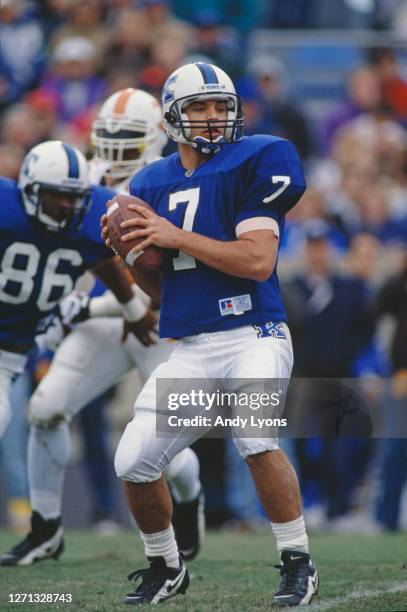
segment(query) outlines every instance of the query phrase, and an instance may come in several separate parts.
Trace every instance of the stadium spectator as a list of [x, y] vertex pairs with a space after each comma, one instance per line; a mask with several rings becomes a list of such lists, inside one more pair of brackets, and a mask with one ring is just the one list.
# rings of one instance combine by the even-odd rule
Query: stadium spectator
[[335, 218], [329, 214], [326, 204], [326, 198], [324, 193], [317, 189], [311, 187], [307, 189], [301, 201], [301, 206], [293, 209], [287, 217], [287, 221], [284, 234], [281, 240], [280, 253], [282, 258], [281, 265], [286, 274], [292, 272], [292, 270], [298, 271], [298, 265], [301, 265], [303, 252], [307, 241], [307, 228], [309, 223], [317, 224], [321, 222], [327, 233], [326, 236], [331, 249], [341, 256], [348, 247], [348, 240], [340, 225], [336, 223]]
[[407, 5], [404, 0], [376, 0], [375, 5], [374, 27], [380, 30], [387, 29], [393, 29], [401, 33], [405, 24], [404, 19], [404, 15], [407, 15], [406, 11]]
[[338, 106], [326, 120], [323, 128], [322, 141], [321, 143], [323, 152], [330, 152], [332, 147], [332, 140], [337, 130], [348, 122], [356, 117], [361, 113], [374, 111], [381, 107], [382, 103], [382, 99], [379, 80], [375, 72], [370, 68], [366, 66], [361, 66], [351, 72], [347, 80], [346, 87], [346, 96], [342, 103]]
[[32, 121], [34, 124], [38, 142], [54, 139], [59, 129], [58, 118], [58, 106], [59, 102], [58, 98], [54, 92], [38, 88], [26, 94], [24, 100], [31, 111], [32, 117]]
[[[372, 324], [367, 312], [366, 294], [363, 284], [357, 280], [339, 275], [333, 268], [333, 260], [328, 238], [330, 230], [328, 223], [315, 218], [305, 224], [306, 241], [303, 259], [304, 269], [285, 284], [284, 296], [293, 336], [294, 351], [296, 356], [294, 367], [295, 375], [301, 377], [329, 377], [338, 378], [348, 376], [349, 365], [370, 338], [372, 331]], [[325, 343], [327, 336], [331, 339], [330, 344]], [[335, 351], [331, 351], [331, 346], [335, 346]]]
[[36, 2], [36, 13], [41, 23], [47, 45], [48, 45], [51, 37], [54, 33], [56, 29], [65, 23], [71, 4], [71, 0], [41, 0], [41, 2]]
[[20, 103], [12, 106], [2, 115], [1, 138], [2, 144], [6, 146], [10, 145], [14, 147], [19, 147], [24, 151], [24, 155], [32, 146], [38, 142], [38, 135], [32, 112], [28, 104]]
[[23, 0], [2, 0], [0, 8], [1, 36], [0, 71], [0, 95], [1, 105], [7, 106], [19, 99], [23, 93], [35, 85], [40, 79], [45, 64], [44, 45], [44, 37], [40, 26], [38, 22], [25, 14]]
[[53, 59], [50, 72], [43, 80], [42, 87], [47, 91], [55, 95], [58, 99], [58, 114], [60, 121], [69, 122], [80, 112], [104, 98], [107, 90], [106, 81], [95, 74], [95, 64], [96, 52], [95, 45], [87, 39], [78, 37], [64, 39], [56, 48], [53, 54]]
[[[315, 407], [315, 401], [324, 391], [315, 379], [327, 378], [339, 380], [350, 375], [350, 364], [369, 344], [373, 335], [374, 327], [370, 311], [369, 296], [363, 279], [342, 276], [335, 271], [332, 253], [329, 244], [329, 225], [318, 218], [305, 222], [306, 241], [303, 259], [304, 268], [291, 279], [281, 285], [293, 338], [294, 354], [294, 377], [303, 378], [306, 392], [302, 387], [300, 401], [306, 414], [311, 414]], [[342, 444], [328, 438], [318, 439], [319, 431], [310, 430], [311, 439], [297, 439], [295, 445], [298, 459], [300, 476], [306, 505], [322, 504], [329, 520], [344, 513], [349, 509], [350, 494], [354, 487], [345, 486]]]
[[334, 217], [339, 225], [348, 236], [364, 228], [375, 233], [382, 240], [388, 242], [405, 242], [407, 214], [405, 195], [407, 183], [405, 165], [406, 152], [405, 137], [401, 127], [385, 115], [377, 114], [363, 114], [349, 122], [337, 132], [333, 140], [331, 161], [320, 163], [311, 183], [322, 188], [325, 194], [327, 211]]
[[407, 3], [403, 0], [395, 0], [396, 6], [393, 11], [390, 11], [391, 17], [392, 18], [391, 25], [392, 29], [398, 34], [401, 40], [406, 36], [407, 32]]
[[180, 39], [167, 36], [158, 41], [153, 43], [151, 50], [151, 63], [147, 67], [140, 75], [140, 81], [147, 84], [146, 79], [146, 75], [147, 71], [155, 68], [161, 71], [161, 87], [169, 74], [182, 64], [187, 51], [185, 43]]
[[[356, 507], [358, 494], [365, 483], [375, 453], [378, 447], [377, 440], [366, 436], [362, 437], [344, 437], [336, 440], [332, 448], [331, 459], [334, 465], [333, 472], [336, 476], [335, 487], [331, 493], [328, 511], [330, 518], [329, 529], [342, 533], [368, 533], [372, 528], [372, 522], [366, 511]], [[376, 332], [350, 363], [348, 376], [353, 378], [350, 383], [366, 407], [370, 419], [379, 420], [383, 407], [383, 378], [389, 374], [388, 361]], [[384, 249], [374, 235], [367, 233], [359, 233], [352, 238], [346, 260], [346, 271], [349, 276], [359, 280], [364, 287], [368, 302], [373, 310], [375, 295], [382, 272], [379, 262]]]
[[107, 10], [114, 14], [122, 10], [123, 9], [129, 8], [134, 5], [134, 0], [105, 0], [105, 4], [107, 8]]
[[21, 146], [9, 144], [2, 144], [1, 140], [0, 149], [0, 175], [16, 180], [18, 177], [20, 168], [25, 155], [25, 151]]
[[267, 107], [258, 86], [254, 80], [249, 77], [243, 77], [237, 81], [237, 91], [241, 98], [245, 121], [245, 135], [253, 135], [257, 133], [266, 134], [275, 134], [278, 128], [274, 119], [268, 111], [267, 113]]
[[151, 44], [158, 42], [164, 38], [169, 38], [173, 40], [177, 40], [183, 45], [187, 47], [191, 45], [195, 35], [192, 27], [187, 23], [176, 17], [172, 12], [169, 5], [168, 0], [140, 0], [140, 5], [146, 23], [148, 35], [150, 36]]
[[248, 70], [249, 74], [254, 78], [260, 90], [266, 110], [264, 119], [271, 125], [273, 124], [277, 127], [275, 133], [294, 142], [297, 147], [302, 158], [307, 159], [312, 152], [313, 147], [307, 120], [301, 108], [290, 99], [286, 69], [280, 60], [272, 56], [266, 55], [261, 55], [249, 61]]
[[[137, 81], [137, 76], [141, 69], [145, 66], [148, 61], [150, 52], [150, 38], [145, 17], [141, 11], [130, 9], [125, 9], [118, 14], [112, 26], [110, 45], [107, 50], [105, 60], [106, 68], [109, 74], [115, 73], [118, 71], [128, 70], [133, 72], [134, 80]], [[136, 86], [134, 82], [130, 86]]]
[[407, 244], [407, 210], [403, 219], [393, 220], [390, 215], [389, 197], [387, 191], [381, 187], [379, 183], [373, 183], [361, 192], [358, 204], [359, 220], [355, 227], [351, 228], [351, 233], [362, 231], [368, 231], [377, 237], [382, 243], [395, 244]]
[[60, 43], [67, 39], [71, 39], [77, 37], [88, 39], [94, 46], [96, 52], [95, 57], [95, 65], [99, 68], [103, 67], [104, 57], [109, 40], [109, 32], [103, 20], [103, 4], [102, 0], [71, 0], [69, 4], [69, 9], [64, 21], [55, 31], [50, 41], [50, 48], [51, 52], [57, 48]]
[[386, 401], [386, 425], [387, 437], [383, 440], [383, 444], [379, 467], [379, 492], [376, 504], [376, 517], [379, 523], [383, 528], [393, 531], [400, 529], [400, 508], [403, 489], [407, 479], [407, 441], [406, 432], [407, 386], [407, 252], [406, 250], [403, 268], [399, 273], [388, 279], [379, 293], [377, 303], [379, 316], [390, 315], [395, 325], [390, 351], [392, 367], [392, 378]]
[[400, 64], [395, 50], [390, 48], [372, 48], [368, 55], [369, 61], [379, 80], [384, 103], [390, 107], [396, 118], [403, 122], [407, 122], [407, 82], [402, 73]]
[[211, 58], [212, 63], [218, 65], [228, 72], [234, 78], [242, 73], [242, 42], [239, 38], [236, 31], [226, 25], [222, 20], [221, 15], [218, 11], [205, 8], [200, 10], [195, 14], [193, 22], [196, 27], [196, 33], [192, 49], [194, 53], [204, 55]]
[[91, 152], [91, 142], [90, 135], [92, 122], [96, 117], [100, 108], [100, 104], [98, 103], [86, 108], [78, 113], [70, 123], [64, 124], [58, 132], [58, 138], [63, 140], [85, 152]]
[[379, 266], [379, 260], [382, 255], [383, 248], [377, 238], [372, 234], [366, 232], [356, 234], [352, 239], [348, 253], [347, 262], [347, 268], [349, 273], [366, 282], [368, 286], [375, 286], [379, 283], [380, 276], [378, 276]]

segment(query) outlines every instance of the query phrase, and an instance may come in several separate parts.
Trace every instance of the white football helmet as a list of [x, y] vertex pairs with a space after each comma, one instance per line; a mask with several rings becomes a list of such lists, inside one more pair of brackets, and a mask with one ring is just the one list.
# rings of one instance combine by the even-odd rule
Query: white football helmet
[[[179, 143], [189, 144], [204, 153], [213, 153], [219, 151], [223, 144], [236, 142], [242, 137], [243, 119], [240, 99], [229, 76], [220, 68], [211, 64], [203, 62], [195, 62], [183, 66], [176, 70], [168, 77], [162, 92], [163, 122], [166, 131], [170, 138]], [[195, 101], [210, 99], [226, 101], [228, 112], [226, 121], [212, 121], [208, 122], [196, 121], [190, 121], [185, 111], [188, 105]], [[224, 135], [212, 138], [197, 137], [191, 140], [191, 128], [205, 126], [211, 134], [211, 128], [214, 124], [224, 129]]]
[[[90, 197], [91, 193], [86, 160], [82, 153], [74, 147], [60, 141], [46, 141], [32, 148], [25, 157], [20, 172], [18, 183], [26, 213], [40, 223], [42, 227], [51, 232], [72, 233], [78, 230], [90, 205]], [[61, 196], [66, 196], [66, 202], [61, 204]]]
[[116, 92], [103, 103], [98, 116], [92, 124], [91, 140], [94, 147], [96, 158], [106, 163], [108, 175], [114, 179], [126, 179], [145, 165], [156, 159], [160, 156], [167, 141], [167, 138], [162, 128], [162, 116], [159, 103], [153, 96], [142, 90], [129, 88]]

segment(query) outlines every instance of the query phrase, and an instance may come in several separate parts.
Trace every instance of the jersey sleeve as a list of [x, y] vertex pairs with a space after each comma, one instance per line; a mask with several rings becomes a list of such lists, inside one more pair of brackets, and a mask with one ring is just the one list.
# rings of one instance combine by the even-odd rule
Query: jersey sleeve
[[164, 160], [160, 160], [151, 163], [140, 170], [131, 178], [128, 190], [131, 196], [137, 197], [150, 205], [154, 209], [156, 205], [154, 195], [157, 191], [157, 187], [161, 185], [163, 176], [166, 176], [167, 168], [161, 164]]
[[143, 187], [144, 180], [144, 173], [142, 169], [131, 178], [129, 185], [129, 192], [131, 196], [137, 197], [145, 201], [146, 193], [145, 187]]
[[0, 230], [10, 230], [21, 229], [21, 222], [26, 223], [26, 215], [22, 206], [19, 205], [19, 191], [17, 187], [17, 183], [11, 179], [4, 177], [0, 177], [0, 198], [1, 202], [0, 211]]
[[279, 224], [285, 215], [298, 201], [304, 192], [306, 187], [302, 166], [295, 147], [291, 142], [281, 139], [267, 145], [248, 161], [244, 175], [242, 192], [236, 214], [235, 221], [236, 235], [256, 229], [272, 229], [279, 237]]
[[81, 238], [93, 246], [93, 250], [97, 253], [98, 259], [114, 256], [114, 253], [104, 243], [101, 234], [100, 220], [102, 216], [106, 211], [106, 203], [116, 195], [113, 190], [95, 185], [92, 189], [91, 204], [85, 218], [81, 229], [79, 238]]

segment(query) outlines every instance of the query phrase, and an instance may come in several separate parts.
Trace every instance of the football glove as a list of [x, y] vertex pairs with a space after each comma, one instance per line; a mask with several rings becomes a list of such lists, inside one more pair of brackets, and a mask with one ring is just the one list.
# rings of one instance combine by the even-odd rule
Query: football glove
[[68, 327], [77, 323], [84, 321], [90, 317], [89, 308], [90, 297], [86, 292], [74, 291], [69, 294], [58, 304], [57, 311], [57, 315], [64, 326]]

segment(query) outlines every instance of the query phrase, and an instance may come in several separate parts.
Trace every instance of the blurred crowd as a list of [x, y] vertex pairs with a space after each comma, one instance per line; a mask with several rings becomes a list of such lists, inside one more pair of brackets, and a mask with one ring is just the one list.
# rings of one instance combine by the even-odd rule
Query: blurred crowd
[[[309, 523], [317, 528], [361, 529], [360, 516], [365, 526], [395, 530], [402, 528], [402, 496], [407, 477], [407, 438], [394, 436], [397, 421], [407, 422], [407, 56], [395, 46], [363, 49], [361, 65], [350, 67], [341, 99], [332, 100], [326, 113], [311, 118], [302, 102], [290, 93], [290, 76], [282, 60], [269, 54], [251, 55], [249, 41], [256, 28], [294, 29], [367, 28], [390, 32], [396, 37], [407, 38], [407, 2], [403, 0], [331, 0], [328, 4], [310, 0], [214, 0], [203, 2], [191, 0], [2, 0], [0, 9], [1, 31], [0, 81], [0, 174], [16, 179], [25, 153], [34, 145], [46, 139], [60, 139], [75, 145], [90, 157], [90, 126], [106, 96], [123, 87], [140, 87], [158, 96], [167, 76], [181, 64], [202, 59], [218, 65], [231, 74], [244, 105], [246, 134], [275, 133], [295, 142], [305, 165], [309, 188], [298, 206], [289, 214], [280, 252], [280, 276], [294, 342], [296, 376], [302, 378], [356, 378], [369, 401], [380, 406], [390, 433], [386, 439], [322, 438], [283, 440], [283, 445], [298, 467]], [[206, 440], [197, 443], [208, 502], [208, 515], [213, 524], [227, 522], [248, 530], [264, 520], [247, 472], [228, 441]], [[113, 498], [105, 499], [110, 485], [100, 474], [108, 460], [88, 452], [89, 481], [94, 483], [96, 513], [112, 515]], [[8, 492], [13, 499], [24, 499], [26, 484], [22, 478], [18, 490]], [[101, 429], [99, 451], [110, 454]], [[96, 408], [93, 423], [102, 423]], [[83, 419], [84, 432], [93, 428]], [[3, 458], [10, 454], [3, 442]]]

